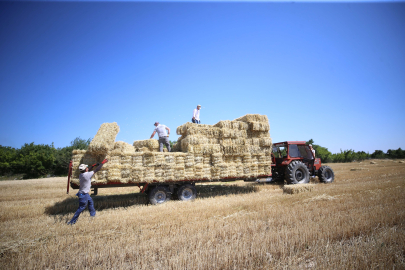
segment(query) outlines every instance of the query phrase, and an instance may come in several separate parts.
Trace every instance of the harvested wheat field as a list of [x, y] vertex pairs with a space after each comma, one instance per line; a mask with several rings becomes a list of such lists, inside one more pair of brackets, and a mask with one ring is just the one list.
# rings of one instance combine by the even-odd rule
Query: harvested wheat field
[[[330, 164], [337, 176], [332, 184], [320, 184], [317, 178], [312, 180], [313, 190], [296, 194], [283, 194], [283, 185], [246, 183], [241, 181], [230, 183], [208, 183], [197, 185], [197, 200], [189, 202], [173, 201], [157, 206], [146, 205], [146, 196], [138, 193], [139, 189], [134, 187], [103, 189], [99, 190], [99, 195], [94, 197], [97, 215], [92, 221], [88, 213], [84, 211], [76, 225], [70, 226], [65, 224], [72, 216], [78, 205], [74, 190], [66, 196], [66, 178], [54, 178], [35, 180], [0, 182], [1, 269], [242, 269], [405, 269], [405, 164], [394, 161], [377, 160], [375, 164], [366, 163]], [[362, 170], [350, 171], [353, 168], [365, 168]]]

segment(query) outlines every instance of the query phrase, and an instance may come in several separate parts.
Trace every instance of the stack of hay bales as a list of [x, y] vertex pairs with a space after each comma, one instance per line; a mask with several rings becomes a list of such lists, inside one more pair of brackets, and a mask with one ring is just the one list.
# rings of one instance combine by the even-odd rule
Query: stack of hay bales
[[230, 178], [236, 179], [253, 178], [260, 176], [266, 176], [271, 174], [271, 153], [272, 143], [269, 132], [270, 127], [266, 115], [249, 114], [232, 121], [220, 121], [214, 125], [200, 125], [192, 123], [183, 124], [177, 128], [177, 134], [181, 135], [171, 152], [159, 152], [159, 145], [157, 140], [148, 140], [136, 141], [131, 145], [124, 142], [114, 142], [119, 129], [117, 123], [103, 124], [91, 143], [88, 150], [74, 150], [73, 155], [73, 183], [79, 184], [78, 175], [78, 167], [80, 163], [91, 164], [101, 162], [105, 157], [110, 161], [104, 165], [101, 171], [96, 174], [95, 181], [100, 184], [125, 183], [142, 183], [195, 180], [216, 180]]

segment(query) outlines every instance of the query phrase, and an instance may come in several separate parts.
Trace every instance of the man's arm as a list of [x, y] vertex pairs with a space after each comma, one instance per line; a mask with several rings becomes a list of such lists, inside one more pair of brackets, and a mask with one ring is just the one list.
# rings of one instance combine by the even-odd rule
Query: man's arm
[[153, 138], [156, 133], [156, 129], [152, 134], [150, 138], [151, 140]]
[[166, 130], [168, 130], [168, 135], [170, 135], [170, 128], [166, 127]]
[[191, 119], [195, 119], [196, 114], [197, 110], [195, 108], [193, 111], [193, 118]]
[[99, 171], [102, 167], [104, 164], [105, 163], [106, 163], [109, 161], [106, 159], [105, 158], [101, 164], [98, 164], [97, 168], [93, 170], [93, 175]]

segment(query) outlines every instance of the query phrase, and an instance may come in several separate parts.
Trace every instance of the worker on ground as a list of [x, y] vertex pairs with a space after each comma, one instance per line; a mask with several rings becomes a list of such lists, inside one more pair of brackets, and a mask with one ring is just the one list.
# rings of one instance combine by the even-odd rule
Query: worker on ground
[[67, 224], [71, 225], [75, 224], [81, 212], [85, 210], [88, 205], [89, 212], [91, 217], [95, 217], [96, 213], [93, 201], [89, 194], [91, 186], [91, 179], [95, 173], [99, 171], [102, 167], [104, 163], [109, 162], [106, 158], [101, 164], [96, 164], [93, 166], [98, 166], [94, 170], [89, 172], [88, 165], [82, 163], [79, 167], [80, 173], [79, 178], [80, 182], [80, 186], [79, 191], [76, 195], [79, 199], [79, 207], [75, 213], [73, 217]]
[[[158, 133], [159, 141], [159, 148], [160, 152], [163, 152], [163, 144], [165, 144], [168, 151], [169, 153], [171, 150], [169, 140], [170, 128], [167, 127], [167, 126], [159, 124], [159, 122], [155, 122], [155, 127], [154, 131], [151, 136], [150, 139], [152, 139], [156, 133], [156, 132]], [[168, 131], [166, 134], [166, 130]]]
[[312, 146], [312, 144], [309, 144], [309, 147], [313, 154], [314, 160], [315, 158], [315, 151]]
[[193, 123], [200, 124], [200, 113], [201, 105], [197, 105], [197, 108], [193, 110], [193, 114], [192, 121]]

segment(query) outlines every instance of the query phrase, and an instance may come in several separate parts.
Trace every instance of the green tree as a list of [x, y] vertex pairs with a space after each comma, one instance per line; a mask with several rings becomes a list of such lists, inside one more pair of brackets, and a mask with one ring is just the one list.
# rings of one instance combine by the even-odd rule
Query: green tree
[[371, 158], [379, 159], [384, 158], [386, 157], [385, 153], [381, 150], [375, 150], [374, 153], [371, 154]]

